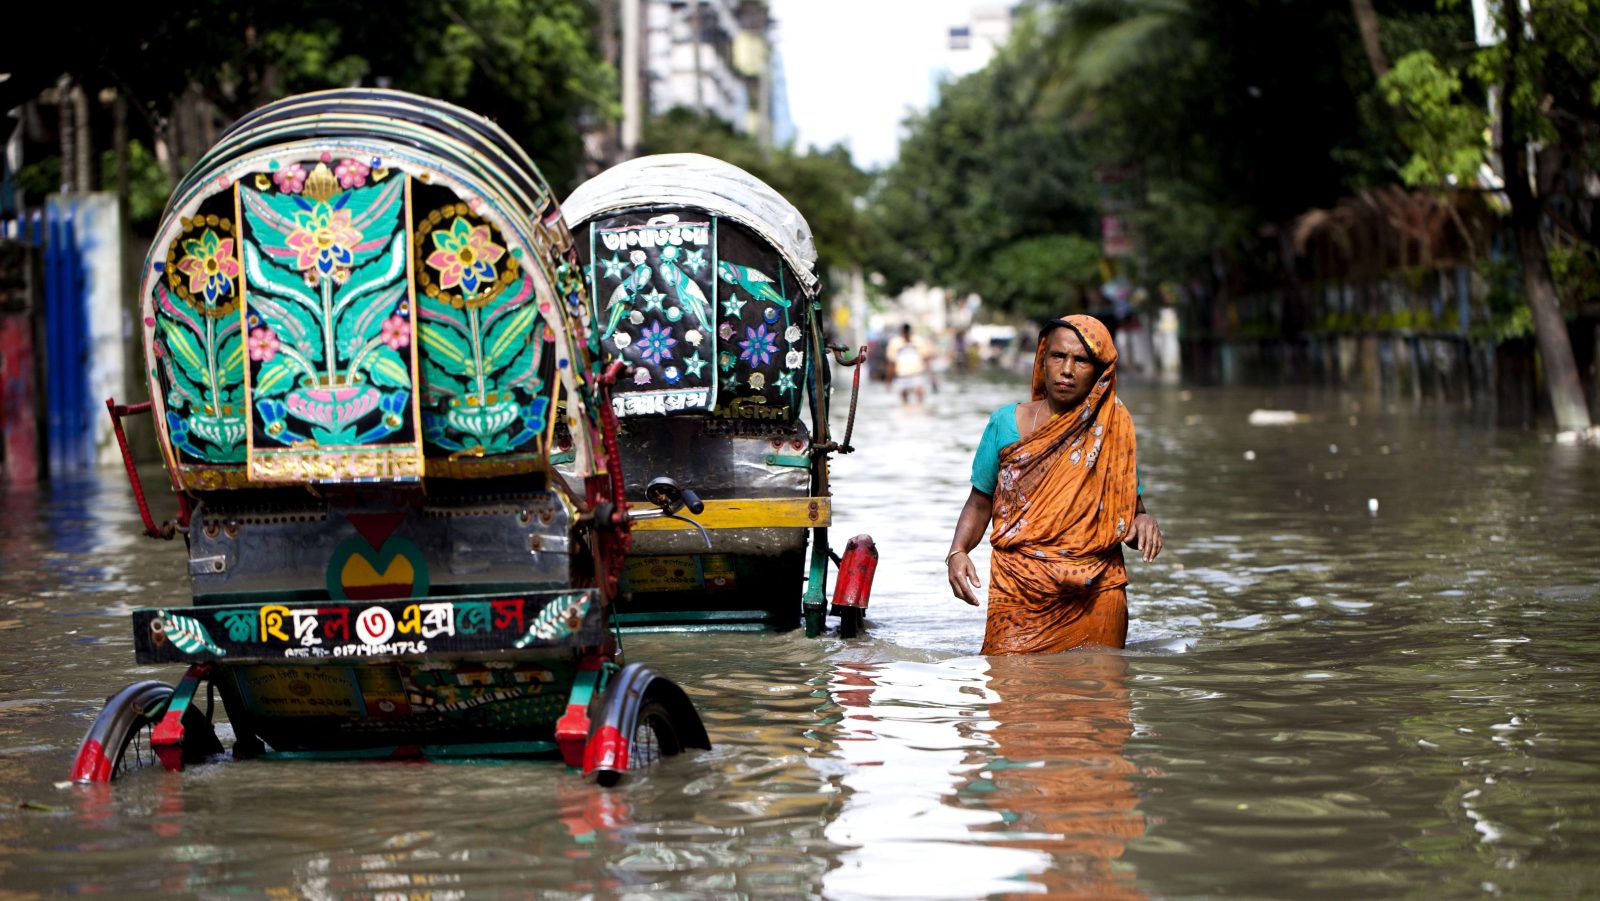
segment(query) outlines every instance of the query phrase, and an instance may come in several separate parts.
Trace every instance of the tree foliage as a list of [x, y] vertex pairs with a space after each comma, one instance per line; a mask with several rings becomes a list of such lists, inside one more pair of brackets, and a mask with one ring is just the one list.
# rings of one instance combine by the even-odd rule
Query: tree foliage
[[[1532, 329], [1538, 340], [1549, 394], [1558, 424], [1562, 429], [1587, 430], [1591, 421], [1564, 314], [1594, 296], [1599, 221], [1592, 186], [1600, 159], [1600, 5], [1588, 0], [1552, 0], [1523, 7], [1520, 0], [1491, 0], [1485, 6], [1496, 38], [1463, 63], [1445, 67], [1424, 54], [1412, 54], [1383, 79], [1387, 98], [1406, 114], [1399, 133], [1413, 154], [1401, 175], [1413, 185], [1439, 179], [1463, 180], [1474, 175], [1487, 149], [1480, 135], [1486, 118], [1456, 96], [1464, 84], [1473, 82], [1496, 98], [1499, 169], [1523, 292], [1506, 320], [1513, 328]], [[1457, 0], [1441, 0], [1445, 8], [1458, 8]]]
[[[131, 138], [151, 148], [159, 137], [168, 144], [185, 98], [197, 94], [207, 100], [224, 125], [263, 103], [302, 91], [355, 85], [392, 87], [454, 102], [494, 119], [533, 156], [560, 194], [572, 186], [579, 172], [582, 123], [615, 118], [616, 74], [600, 54], [594, 30], [595, 0], [396, 0], [379, 6], [347, 7], [297, 0], [189, 0], [170, 4], [113, 4], [74, 19], [70, 50], [46, 36], [59, 33], [59, 11], [24, 3], [18, 33], [35, 37], [11, 42], [6, 65], [12, 77], [0, 85], [0, 108], [19, 105], [67, 74], [95, 97], [104, 89], [116, 89], [133, 107]], [[101, 147], [109, 146], [109, 129], [103, 120], [95, 129]], [[173, 147], [186, 157], [205, 148]], [[178, 160], [179, 171], [194, 160]]]
[[1016, 310], [1060, 312], [1064, 300], [1094, 278], [1095, 265], [1084, 265], [1084, 245], [1095, 223], [1092, 163], [1077, 132], [1065, 121], [1048, 121], [1037, 116], [1043, 84], [1034, 64], [1039, 50], [1036, 31], [1028, 27], [989, 67], [969, 77], [944, 84], [939, 104], [908, 121], [898, 160], [882, 174], [870, 197], [870, 213], [884, 239], [871, 261], [893, 291], [919, 281], [983, 295]]
[[1398, 172], [1404, 183], [1415, 186], [1470, 185], [1476, 181], [1488, 148], [1483, 136], [1488, 120], [1487, 112], [1481, 105], [1464, 101], [1462, 95], [1463, 83], [1458, 73], [1444, 67], [1429, 51], [1419, 50], [1406, 55], [1380, 81], [1386, 100], [1406, 113], [1398, 127], [1399, 136], [1413, 154]]
[[[1133, 255], [1119, 263], [1124, 274], [1146, 283], [1211, 277], [1220, 258], [1248, 266], [1264, 229], [1367, 186], [1393, 182], [1408, 153], [1368, 63], [1350, 7], [1279, 0], [1035, 0], [1004, 50], [982, 71], [944, 86], [938, 105], [908, 122], [900, 156], [872, 196], [872, 209], [889, 241], [877, 263], [894, 285], [919, 279], [977, 292], [1019, 312], [1043, 303], [1054, 309], [1075, 289], [1048, 266], [1025, 266], [1001, 275], [998, 263], [1016, 264], [1067, 236], [1098, 243], [1101, 217], [1116, 217], [1133, 237]], [[1440, 59], [1457, 59], [1471, 19], [1434, 9], [1433, 0], [1392, 0], [1381, 5], [1384, 39], [1395, 53], [1427, 50]]]

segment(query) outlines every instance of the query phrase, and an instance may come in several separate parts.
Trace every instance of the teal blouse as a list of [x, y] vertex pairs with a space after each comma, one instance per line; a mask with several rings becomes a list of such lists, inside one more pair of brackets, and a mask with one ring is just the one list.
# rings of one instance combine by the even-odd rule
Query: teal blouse
[[[995, 410], [990, 417], [976, 451], [972, 467], [971, 482], [974, 488], [990, 497], [994, 495], [998, 480], [1000, 453], [1003, 448], [1020, 440], [1020, 432], [1016, 423], [1016, 402]], [[1139, 480], [1137, 492], [1142, 496], [1142, 480]]]

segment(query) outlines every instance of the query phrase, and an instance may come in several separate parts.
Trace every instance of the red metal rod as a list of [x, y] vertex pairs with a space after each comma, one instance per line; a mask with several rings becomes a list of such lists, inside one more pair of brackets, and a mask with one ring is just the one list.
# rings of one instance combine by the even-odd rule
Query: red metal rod
[[148, 536], [155, 538], [170, 538], [171, 534], [163, 534], [163, 530], [156, 525], [150, 512], [138, 473], [129, 448], [121, 422], [123, 416], [149, 412], [152, 404], [148, 401], [129, 405], [117, 405], [113, 398], [107, 398], [106, 405], [113, 422], [114, 432], [120, 448], [130, 483]]

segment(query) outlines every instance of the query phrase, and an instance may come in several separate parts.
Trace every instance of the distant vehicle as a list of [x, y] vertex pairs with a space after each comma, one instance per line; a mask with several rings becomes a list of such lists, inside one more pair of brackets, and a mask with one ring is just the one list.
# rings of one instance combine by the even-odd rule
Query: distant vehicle
[[[616, 617], [625, 629], [787, 629], [803, 624], [813, 636], [823, 629], [832, 504], [828, 473], [829, 454], [849, 451], [849, 430], [841, 443], [829, 431], [830, 378], [811, 232], [800, 212], [763, 182], [733, 165], [698, 154], [667, 154], [626, 161], [580, 186], [562, 205], [589, 282], [592, 351], [603, 364], [624, 366], [613, 395], [629, 501], [645, 500], [649, 489], [645, 474], [663, 473], [697, 492], [706, 505], [696, 524], [662, 518], [637, 523]], [[846, 564], [835, 606], [843, 635], [855, 635], [864, 615], [871, 572]], [[870, 540], [863, 535], [854, 553], [877, 559]], [[862, 356], [832, 347], [841, 360], [858, 364]]]
[[[128, 461], [148, 535], [185, 538], [193, 603], [164, 601], [132, 613], [137, 662], [187, 666], [177, 685], [142, 679], [113, 694], [89, 730], [71, 773], [77, 782], [104, 782], [156, 760], [172, 771], [219, 754], [230, 731], [234, 758], [553, 757], [602, 781], [710, 741], [687, 694], [651, 667], [624, 663], [611, 619], [631, 530], [608, 387], [618, 372], [592, 357], [584, 324], [588, 298], [556, 200], [527, 156], [492, 122], [449, 104], [388, 90], [339, 90], [288, 98], [261, 108], [238, 122], [181, 182], [168, 205], [139, 289], [151, 401], [112, 409], [121, 439], [121, 414], [151, 411], [181, 512], [157, 527]], [[697, 505], [693, 495], [656, 479], [653, 514]], [[558, 424], [571, 481], [552, 470]]]
[[986, 364], [997, 363], [1004, 365], [1015, 352], [1018, 346], [1018, 331], [1014, 325], [1000, 325], [974, 324], [968, 330], [967, 339], [976, 349], [979, 359]]

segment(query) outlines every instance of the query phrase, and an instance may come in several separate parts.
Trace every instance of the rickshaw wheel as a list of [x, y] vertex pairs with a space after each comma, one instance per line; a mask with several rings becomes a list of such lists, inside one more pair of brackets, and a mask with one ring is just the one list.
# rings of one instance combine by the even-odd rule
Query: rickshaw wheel
[[78, 783], [101, 783], [113, 781], [140, 769], [160, 764], [150, 740], [156, 723], [161, 719], [174, 692], [173, 686], [153, 680], [131, 684], [109, 698], [89, 730], [79, 750], [71, 778]]
[[668, 711], [662, 704], [652, 699], [645, 702], [640, 709], [637, 723], [630, 741], [629, 770], [641, 769], [659, 762], [664, 758], [678, 754], [682, 751], [682, 745]]

